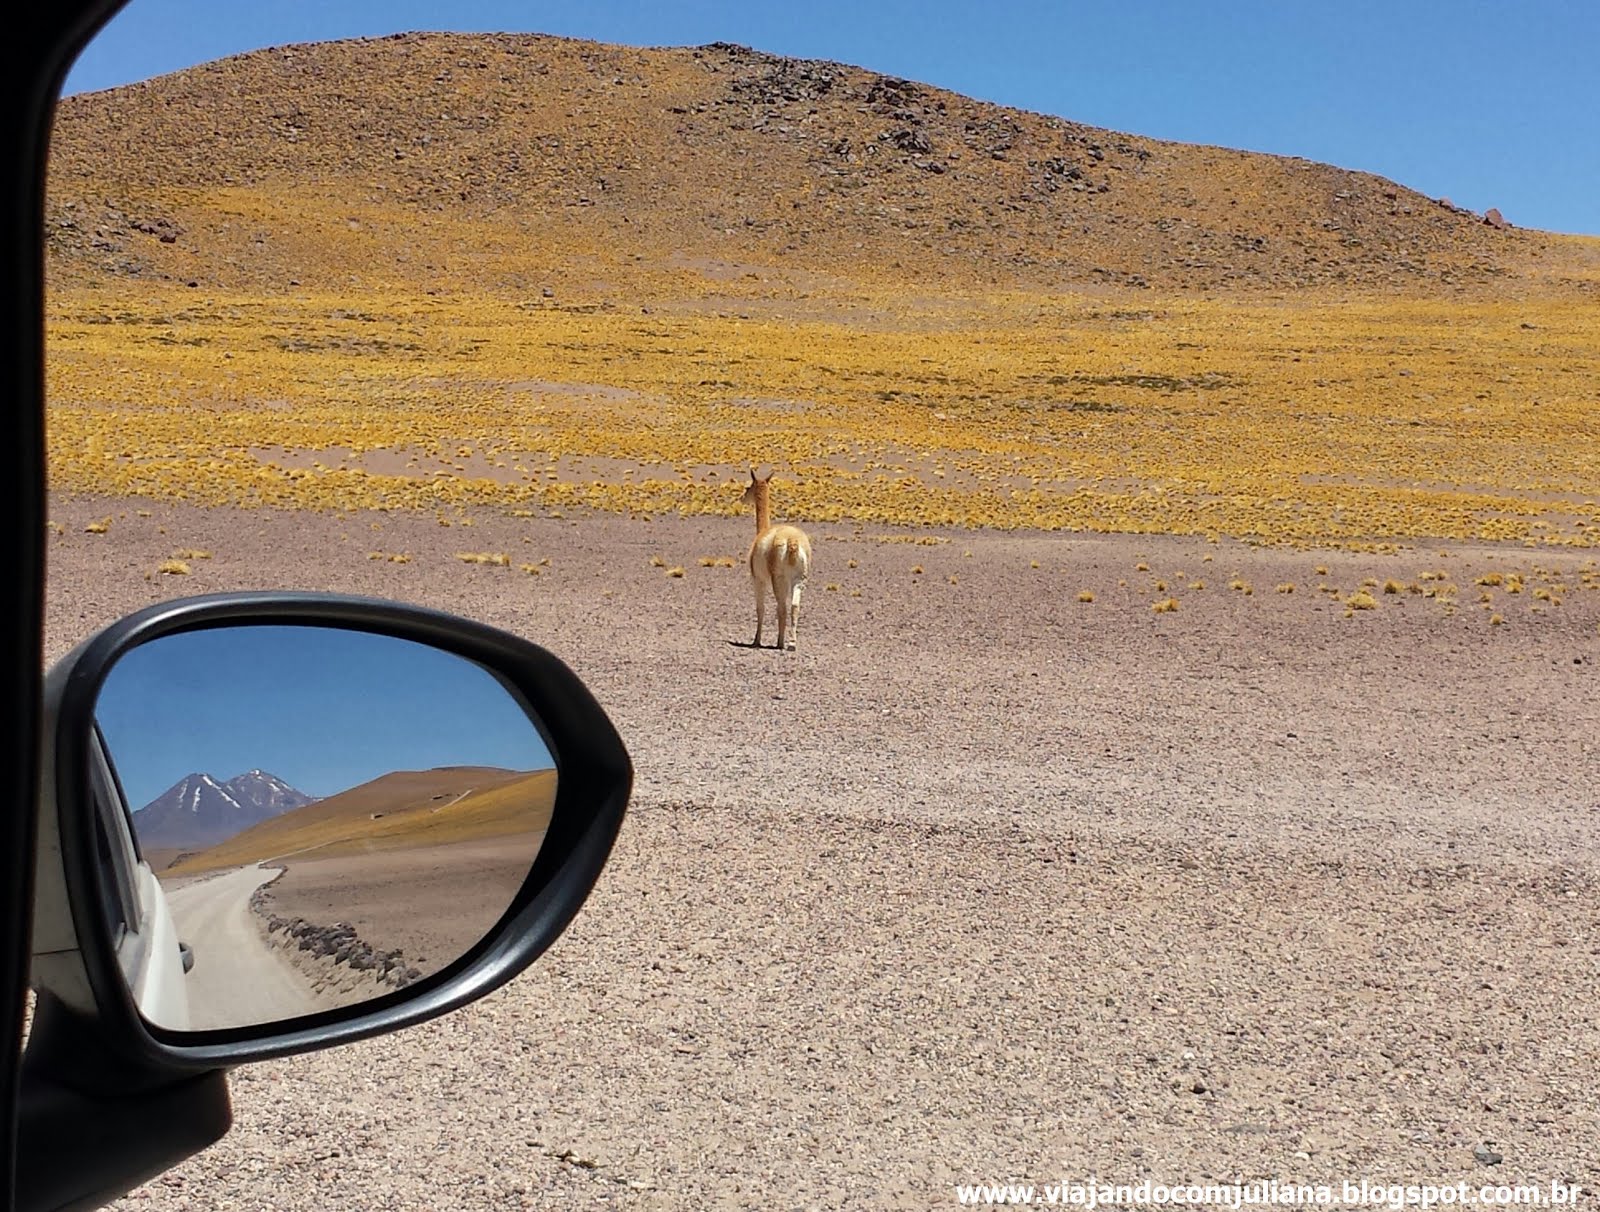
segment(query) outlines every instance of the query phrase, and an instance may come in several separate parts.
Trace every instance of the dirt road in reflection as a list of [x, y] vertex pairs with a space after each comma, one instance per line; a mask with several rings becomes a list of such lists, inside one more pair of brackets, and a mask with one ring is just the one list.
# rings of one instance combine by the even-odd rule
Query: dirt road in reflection
[[168, 902], [180, 939], [192, 948], [195, 966], [185, 976], [189, 1005], [189, 1027], [196, 1030], [231, 1027], [292, 1018], [327, 1008], [327, 1002], [287, 960], [264, 941], [250, 905], [258, 889], [276, 876], [276, 871], [251, 866], [167, 890]]

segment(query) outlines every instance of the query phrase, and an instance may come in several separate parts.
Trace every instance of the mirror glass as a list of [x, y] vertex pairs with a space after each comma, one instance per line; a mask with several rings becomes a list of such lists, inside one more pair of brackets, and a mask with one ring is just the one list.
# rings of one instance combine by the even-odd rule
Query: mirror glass
[[101, 811], [101, 820], [127, 825], [128, 894], [119, 898], [118, 948], [123, 971], [147, 1020], [165, 1029], [204, 1030], [260, 1024], [350, 1005], [398, 990], [453, 963], [483, 938], [509, 908], [543, 841], [555, 799], [556, 768], [537, 722], [498, 677], [473, 661], [411, 641], [326, 625], [239, 625], [162, 636], [124, 654], [106, 678], [95, 711], [104, 760], [96, 793], [121, 811]]

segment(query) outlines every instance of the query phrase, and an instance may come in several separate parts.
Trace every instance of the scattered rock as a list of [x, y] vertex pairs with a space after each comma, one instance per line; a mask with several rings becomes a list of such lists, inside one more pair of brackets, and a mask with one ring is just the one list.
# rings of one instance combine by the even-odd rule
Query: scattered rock
[[1503, 1160], [1503, 1155], [1486, 1143], [1475, 1148], [1473, 1152], [1473, 1157], [1483, 1165], [1499, 1165]]

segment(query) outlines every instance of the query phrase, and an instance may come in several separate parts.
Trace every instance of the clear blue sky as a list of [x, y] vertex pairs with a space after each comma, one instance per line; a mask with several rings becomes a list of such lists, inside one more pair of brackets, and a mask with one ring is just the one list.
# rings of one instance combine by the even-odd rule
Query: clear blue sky
[[838, 60], [942, 86], [979, 98], [1150, 136], [1294, 155], [1374, 172], [1479, 211], [1495, 206], [1515, 224], [1600, 235], [1600, 0], [1036, 0], [1026, 3], [919, 0], [781, 2], [592, 0], [545, 3], [538, 0], [133, 0], [83, 55], [68, 81], [68, 92], [101, 89], [257, 47], [421, 29], [540, 32], [640, 45], [688, 45], [724, 40], [782, 54]]
[[448, 765], [479, 765], [518, 770], [549, 768], [550, 755], [536, 729], [498, 681], [476, 664], [410, 641], [324, 627], [246, 626], [165, 636], [127, 654], [107, 676], [96, 714], [131, 807], [139, 810], [189, 773], [208, 773], [221, 782], [257, 767], [309, 795], [327, 796], [396, 770], [419, 770]]

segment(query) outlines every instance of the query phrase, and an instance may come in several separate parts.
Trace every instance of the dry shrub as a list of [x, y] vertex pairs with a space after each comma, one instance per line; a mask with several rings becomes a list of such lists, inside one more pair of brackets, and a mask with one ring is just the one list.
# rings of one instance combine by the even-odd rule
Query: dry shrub
[[186, 548], [174, 552], [174, 558], [182, 560], [204, 560], [212, 558], [213, 552], [206, 550]]
[[95, 534], [104, 534], [108, 532], [110, 528], [112, 520], [110, 516], [105, 517], [105, 518], [93, 521], [85, 525], [84, 529], [86, 533]]
[[673, 566], [666, 569], [665, 575], [670, 578], [681, 578], [685, 576], [685, 569], [681, 566]]
[[1346, 600], [1346, 605], [1352, 610], [1371, 610], [1376, 608], [1378, 604], [1376, 599], [1365, 589], [1360, 589]]
[[1297, 588], [1293, 582], [1285, 582], [1276, 586], [1276, 592], [1283, 594], [1293, 594]]
[[1406, 592], [1406, 587], [1405, 583], [1394, 579], [1388, 579], [1383, 584], [1383, 593], [1387, 595], [1396, 595]]
[[461, 552], [456, 554], [456, 558], [461, 561], [472, 564], [502, 567], [509, 567], [512, 561], [508, 554], [502, 553], [474, 552]]
[[161, 574], [168, 575], [190, 575], [192, 570], [188, 563], [176, 559], [169, 559], [159, 564], [156, 571]]
[[1491, 572], [1476, 579], [1476, 584], [1482, 586], [1500, 586], [1504, 584], [1505, 578], [1501, 572]]
[[1092, 591], [1084, 590], [1077, 593], [1077, 602], [1085, 604], [1092, 604], [1095, 600], [1095, 596]]
[[1169, 597], [1153, 604], [1152, 610], [1156, 613], [1166, 613], [1177, 612], [1180, 607], [1179, 600]]

